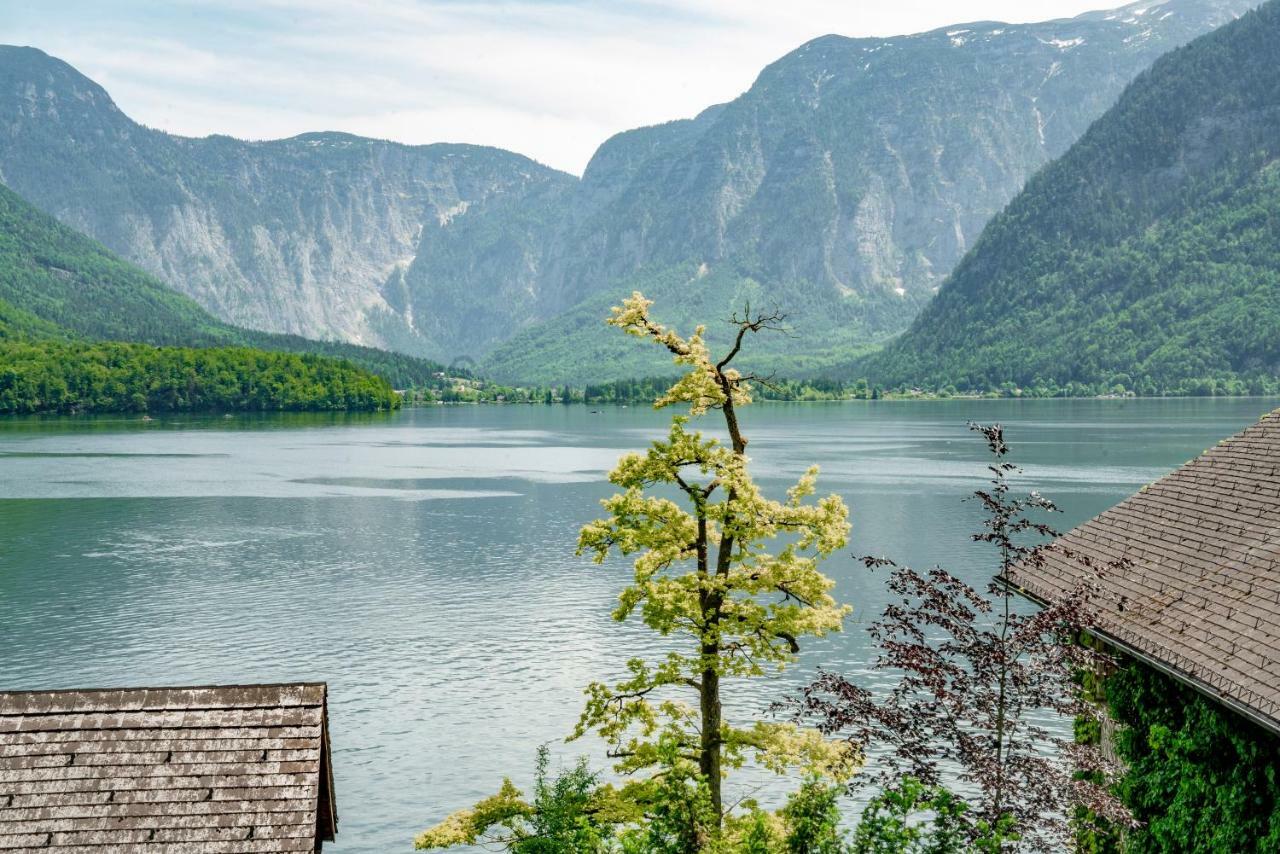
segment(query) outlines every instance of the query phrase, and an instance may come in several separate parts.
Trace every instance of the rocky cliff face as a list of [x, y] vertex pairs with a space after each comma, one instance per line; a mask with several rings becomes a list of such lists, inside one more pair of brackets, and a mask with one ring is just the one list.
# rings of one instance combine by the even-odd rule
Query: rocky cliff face
[[994, 220], [907, 332], [884, 350], [850, 369], [886, 386], [973, 389], [1022, 388], [1049, 394], [1066, 387], [1074, 394], [1133, 390], [1143, 394], [1264, 394], [1280, 388], [1280, 150], [1280, 0], [1271, 3], [1155, 62], [1066, 154], [1032, 178], [1021, 193]]
[[925, 34], [883, 39], [818, 38], [766, 68], [748, 92], [693, 119], [622, 133], [601, 146], [580, 181], [508, 152], [469, 146], [410, 147], [329, 133], [255, 144], [225, 138], [181, 139], [144, 128], [120, 114], [104, 91], [64, 64], [26, 48], [0, 51], [0, 174], [20, 194], [161, 276], [227, 320], [260, 328], [365, 342], [439, 357], [487, 355], [490, 368], [513, 377], [578, 380], [637, 370], [609, 344], [596, 316], [624, 291], [640, 286], [662, 296], [669, 321], [725, 312], [724, 300], [783, 306], [806, 337], [777, 344], [777, 352], [832, 353], [902, 330], [1026, 178], [1073, 143], [1132, 78], [1162, 53], [1239, 15], [1257, 0], [1148, 0], [1110, 12], [1032, 25], [964, 24]]
[[247, 142], [217, 136], [201, 139], [176, 137], [137, 125], [117, 108], [105, 91], [66, 64], [27, 47], [0, 49], [0, 174], [7, 185], [41, 207], [167, 281], [222, 318], [252, 328], [385, 346], [423, 354], [438, 350], [418, 326], [430, 322], [403, 299], [403, 274], [417, 254], [424, 232], [434, 232], [475, 205], [500, 204], [572, 187], [574, 179], [510, 152], [468, 145], [407, 146], [334, 133], [317, 133], [273, 142]]
[[[712, 321], [728, 311], [713, 298], [751, 299], [785, 308], [802, 338], [768, 345], [805, 358], [786, 367], [803, 371], [813, 353], [845, 350], [901, 330], [929, 299], [988, 222], [1038, 169], [1066, 150], [1114, 101], [1126, 84], [1159, 55], [1246, 12], [1257, 0], [1165, 0], [1034, 25], [972, 23], [916, 35], [883, 39], [818, 38], [769, 66], [743, 96], [688, 120], [622, 133], [602, 145], [542, 245], [540, 269], [534, 285], [540, 315], [550, 317], [497, 350], [488, 360], [489, 369], [512, 376], [588, 379], [615, 365], [617, 375], [651, 367], [628, 361], [626, 341], [612, 349], [598, 323], [575, 322], [585, 308], [596, 314], [632, 286], [660, 295], [670, 321], [688, 322], [709, 302]], [[426, 303], [439, 296], [433, 282], [422, 281], [417, 292]], [[589, 362], [569, 355], [593, 353]]]

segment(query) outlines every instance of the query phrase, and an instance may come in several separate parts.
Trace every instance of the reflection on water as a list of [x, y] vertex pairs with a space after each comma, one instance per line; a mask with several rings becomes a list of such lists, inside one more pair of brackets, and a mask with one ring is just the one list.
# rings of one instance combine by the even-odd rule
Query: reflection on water
[[[607, 616], [627, 571], [619, 563], [600, 568], [572, 555], [578, 526], [599, 514], [598, 500], [610, 493], [601, 476], [618, 455], [664, 433], [665, 415], [640, 409], [537, 407], [438, 407], [390, 415], [156, 419], [31, 419], [0, 421], [0, 688], [18, 688], [320, 680], [330, 682], [341, 831], [335, 852], [406, 849], [418, 828], [490, 791], [506, 772], [527, 783], [535, 746], [562, 738], [577, 718], [583, 684], [615, 672], [628, 655], [657, 648], [649, 633]], [[872, 660], [863, 628], [884, 606], [883, 575], [871, 575], [851, 556], [884, 553], [918, 565], [941, 561], [979, 585], [991, 572], [967, 538], [979, 509], [960, 500], [983, 478], [983, 446], [964, 429], [968, 419], [1003, 421], [1026, 482], [1060, 502], [1064, 527], [1091, 516], [1274, 407], [1277, 401], [1062, 401], [758, 406], [744, 413], [756, 469], [766, 487], [778, 493], [812, 461], [823, 465], [820, 487], [841, 493], [852, 509], [852, 547], [826, 566], [855, 612], [845, 633], [810, 645], [796, 674], [737, 693], [733, 708], [740, 715], [766, 707], [820, 665], [866, 676]], [[591, 745], [557, 746], [568, 757]]]

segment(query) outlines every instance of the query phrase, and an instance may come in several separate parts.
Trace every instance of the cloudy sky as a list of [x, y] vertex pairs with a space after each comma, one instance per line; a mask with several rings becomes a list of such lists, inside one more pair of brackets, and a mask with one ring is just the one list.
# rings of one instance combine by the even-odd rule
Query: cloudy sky
[[553, 166], [579, 174], [598, 144], [617, 131], [695, 114], [706, 106], [731, 99], [747, 88], [763, 66], [813, 37], [833, 32], [853, 36], [902, 34], [973, 20], [1028, 21], [1068, 16], [1121, 3], [1104, 0], [566, 0], [23, 0], [0, 0], [0, 42], [33, 45], [69, 62], [104, 86], [128, 115], [148, 125], [188, 136], [220, 132], [251, 139], [278, 138], [312, 130], [338, 130], [413, 143], [444, 141], [490, 144], [521, 152]]

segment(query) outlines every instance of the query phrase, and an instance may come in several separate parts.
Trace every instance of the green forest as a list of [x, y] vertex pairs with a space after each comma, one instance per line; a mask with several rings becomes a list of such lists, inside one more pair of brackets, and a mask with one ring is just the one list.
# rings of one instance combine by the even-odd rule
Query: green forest
[[73, 342], [0, 340], [0, 414], [123, 412], [152, 413], [187, 412], [332, 410], [389, 410], [399, 407], [399, 397], [386, 381], [344, 361], [311, 355], [269, 352], [247, 348], [179, 348], [115, 342]]
[[0, 186], [0, 413], [180, 412], [390, 409], [400, 405], [391, 385], [438, 385], [441, 365], [371, 349], [243, 330], [216, 320], [189, 299], [38, 210], [7, 189]]
[[397, 388], [441, 386], [444, 366], [410, 356], [337, 342], [318, 342], [299, 337], [241, 329], [217, 320], [197, 304], [149, 274], [114, 255], [99, 244], [58, 222], [0, 185], [0, 338], [142, 342], [158, 346], [251, 348], [292, 353], [319, 355], [343, 360], [382, 377]]

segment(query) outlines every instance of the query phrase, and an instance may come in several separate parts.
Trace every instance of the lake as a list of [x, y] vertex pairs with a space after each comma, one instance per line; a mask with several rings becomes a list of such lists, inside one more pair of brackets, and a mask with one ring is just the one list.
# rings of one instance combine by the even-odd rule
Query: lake
[[[408, 850], [418, 830], [495, 789], [505, 773], [527, 785], [537, 745], [562, 739], [576, 720], [585, 683], [616, 674], [627, 657], [659, 647], [640, 626], [615, 624], [608, 616], [628, 571], [621, 561], [600, 568], [573, 554], [577, 528], [599, 514], [598, 500], [612, 492], [602, 476], [619, 455], [665, 433], [666, 415], [639, 408], [487, 406], [415, 409], [385, 416], [285, 416], [225, 418], [0, 420], [0, 690], [327, 680], [340, 824], [335, 852]], [[807, 646], [798, 670], [734, 696], [735, 713], [767, 708], [820, 666], [878, 680], [864, 628], [885, 604], [883, 573], [869, 574], [853, 556], [874, 552], [920, 565], [939, 561], [977, 585], [992, 574], [988, 556], [968, 541], [980, 508], [961, 499], [984, 481], [985, 447], [965, 429], [967, 420], [1004, 422], [1023, 481], [1061, 504], [1058, 528], [1071, 527], [1111, 505], [1279, 405], [1280, 399], [1186, 400], [962, 401], [758, 405], [742, 412], [757, 478], [776, 496], [812, 462], [823, 466], [818, 492], [837, 491], [851, 507], [851, 547], [825, 567], [838, 581], [837, 597], [855, 607], [844, 634]], [[562, 757], [593, 750], [587, 743], [556, 747]]]

